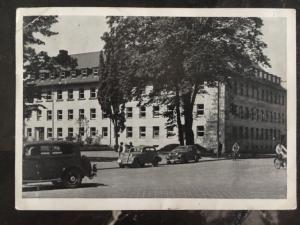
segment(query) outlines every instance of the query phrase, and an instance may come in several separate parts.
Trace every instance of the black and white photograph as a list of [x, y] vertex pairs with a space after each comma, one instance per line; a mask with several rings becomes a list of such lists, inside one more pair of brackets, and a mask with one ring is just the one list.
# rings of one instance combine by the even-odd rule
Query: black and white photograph
[[29, 8], [17, 10], [16, 39], [16, 103], [16, 208], [21, 209], [76, 209], [85, 210], [104, 209], [108, 210], [121, 209], [296, 209], [296, 95], [295, 14], [294, 10], [266, 9], [172, 9], [118, 8]]

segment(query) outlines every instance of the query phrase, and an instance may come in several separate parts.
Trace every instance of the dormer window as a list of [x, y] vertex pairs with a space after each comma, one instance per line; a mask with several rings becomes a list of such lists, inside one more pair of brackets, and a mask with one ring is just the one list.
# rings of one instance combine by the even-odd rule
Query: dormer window
[[96, 76], [98, 75], [98, 70], [99, 69], [95, 68], [93, 70], [93, 75]]
[[87, 76], [87, 69], [82, 69], [81, 72], [82, 76]]
[[72, 70], [71, 72], [71, 76], [74, 77], [76, 76], [76, 70]]
[[65, 71], [62, 71], [60, 74], [61, 79], [62, 78], [65, 78]]

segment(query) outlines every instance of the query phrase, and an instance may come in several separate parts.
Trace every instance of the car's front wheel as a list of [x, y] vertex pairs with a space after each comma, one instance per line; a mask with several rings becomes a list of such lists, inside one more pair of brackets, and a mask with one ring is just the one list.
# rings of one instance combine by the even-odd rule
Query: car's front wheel
[[155, 168], [156, 167], [158, 166], [159, 159], [158, 158], [154, 158], [152, 164]]
[[194, 161], [197, 162], [199, 162], [199, 158], [201, 158], [197, 155], [194, 156]]
[[80, 170], [75, 168], [67, 170], [63, 177], [63, 183], [65, 187], [70, 188], [75, 188], [81, 185], [82, 180], [82, 176]]

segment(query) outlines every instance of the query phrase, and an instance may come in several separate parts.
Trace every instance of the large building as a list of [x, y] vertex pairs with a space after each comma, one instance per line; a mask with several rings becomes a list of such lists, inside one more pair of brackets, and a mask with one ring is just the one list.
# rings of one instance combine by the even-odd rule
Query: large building
[[[286, 91], [281, 85], [281, 78], [267, 73], [257, 67], [250, 76], [241, 74], [239, 78], [231, 80], [231, 84], [221, 85], [217, 88], [203, 86], [207, 93], [197, 96], [195, 103], [193, 128], [195, 136], [195, 142], [209, 149], [218, 149], [217, 128], [219, 124], [219, 140], [223, 147], [223, 151], [230, 151], [232, 145], [236, 140], [240, 145], [242, 151], [253, 152], [265, 152], [272, 151], [276, 141], [282, 136], [286, 134]], [[100, 78], [98, 74], [99, 52], [71, 55], [78, 60], [77, 69], [69, 71], [63, 71], [59, 74], [44, 73], [40, 74], [39, 78], [32, 81], [40, 88], [43, 94], [34, 101], [45, 106], [41, 111], [33, 112], [31, 117], [25, 120], [25, 139], [29, 140], [64, 139], [71, 137], [79, 137], [83, 140], [92, 140], [102, 144], [114, 145], [113, 125], [110, 120], [102, 111], [97, 99], [97, 86]], [[146, 107], [142, 106], [138, 107], [136, 102], [127, 102], [126, 107], [126, 129], [120, 135], [120, 141], [127, 143], [131, 142], [135, 145], [143, 144], [163, 146], [170, 143], [178, 143], [177, 128], [166, 127], [166, 119], [161, 114], [168, 110], [168, 106], [154, 105]]]

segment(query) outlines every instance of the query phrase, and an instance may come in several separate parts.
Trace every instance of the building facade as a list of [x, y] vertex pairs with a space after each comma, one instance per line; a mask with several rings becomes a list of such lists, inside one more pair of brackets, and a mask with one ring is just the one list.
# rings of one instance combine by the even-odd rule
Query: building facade
[[[207, 148], [216, 150], [218, 145], [217, 130], [219, 124], [219, 140], [223, 147], [222, 151], [230, 151], [232, 145], [236, 140], [244, 151], [253, 151], [264, 152], [271, 151], [279, 137], [286, 134], [286, 91], [281, 85], [280, 78], [258, 70], [253, 72], [253, 76], [242, 76], [232, 80], [231, 84], [221, 85], [214, 87], [202, 86], [206, 93], [197, 96], [195, 101], [193, 130], [195, 135], [195, 142]], [[37, 140], [77, 138], [87, 142], [91, 141], [103, 144], [114, 145], [113, 125], [110, 120], [102, 111], [97, 99], [97, 90], [99, 79], [98, 70], [99, 52], [93, 52], [74, 55], [72, 57], [77, 58], [78, 66], [75, 70], [63, 71], [58, 75], [42, 73], [39, 78], [32, 81], [41, 89], [42, 95], [34, 101], [45, 106], [41, 111], [33, 112], [30, 118], [24, 120], [26, 141]], [[120, 135], [119, 141], [126, 143], [131, 142], [135, 145], [157, 145], [161, 147], [167, 144], [178, 143], [177, 129], [166, 126], [167, 119], [163, 117], [162, 113], [169, 110], [168, 106], [159, 105], [143, 106], [137, 106], [137, 102], [128, 102], [125, 109], [126, 117], [126, 128]], [[147, 92], [150, 86], [144, 91]]]

